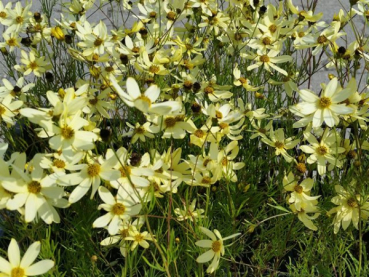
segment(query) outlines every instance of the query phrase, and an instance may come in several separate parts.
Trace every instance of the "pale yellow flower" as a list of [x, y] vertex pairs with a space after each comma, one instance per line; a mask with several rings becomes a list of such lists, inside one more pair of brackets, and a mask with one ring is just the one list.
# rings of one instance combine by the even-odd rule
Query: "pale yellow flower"
[[12, 238], [8, 248], [8, 257], [9, 261], [5, 260], [4, 258], [0, 257], [0, 273], [4, 273], [0, 276], [9, 277], [23, 277], [41, 275], [45, 274], [47, 272], [54, 266], [55, 262], [51, 260], [42, 260], [34, 264], [32, 264], [36, 259], [40, 252], [41, 242], [37, 241], [30, 245], [21, 260], [19, 246], [16, 240]]

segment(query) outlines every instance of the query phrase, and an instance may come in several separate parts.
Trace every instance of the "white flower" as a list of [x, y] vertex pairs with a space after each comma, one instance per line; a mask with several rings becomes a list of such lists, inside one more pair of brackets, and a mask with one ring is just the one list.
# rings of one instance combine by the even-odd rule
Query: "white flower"
[[126, 190], [119, 190], [115, 198], [108, 189], [104, 187], [99, 187], [98, 192], [100, 197], [105, 203], [99, 205], [98, 209], [103, 209], [108, 212], [104, 215], [96, 219], [93, 224], [93, 228], [100, 228], [104, 227], [108, 225], [108, 230], [110, 235], [114, 235], [118, 233], [121, 224], [127, 222], [133, 215], [137, 215], [139, 213], [142, 206], [141, 204], [137, 204], [133, 202], [129, 194], [124, 192]]
[[113, 86], [121, 98], [128, 106], [137, 108], [139, 110], [145, 113], [150, 113], [160, 115], [164, 115], [173, 111], [177, 111], [181, 109], [180, 103], [176, 101], [168, 101], [160, 103], [154, 103], [158, 98], [160, 94], [160, 89], [156, 85], [152, 85], [144, 92], [146, 93], [141, 94], [139, 87], [135, 79], [129, 77], [127, 80], [127, 88], [128, 94], [124, 92], [115, 79], [112, 75], [110, 79]]
[[53, 222], [60, 223], [60, 218], [57, 212], [53, 206], [64, 208], [68, 206], [67, 200], [63, 198], [64, 190], [63, 188], [56, 186], [56, 177], [52, 175], [45, 175], [43, 169], [39, 166], [40, 160], [40, 156], [36, 156], [27, 166], [27, 171], [24, 171], [26, 164], [26, 157], [25, 152], [17, 156], [17, 157], [12, 165], [13, 170], [10, 177], [6, 180], [3, 181], [3, 187], [7, 190], [16, 194], [12, 198], [8, 200], [6, 207], [10, 210], [16, 210], [24, 206], [25, 208], [25, 221], [30, 222], [34, 220], [37, 214], [49, 225]]
[[78, 185], [69, 196], [69, 202], [74, 203], [78, 201], [86, 194], [88, 190], [92, 187], [91, 198], [92, 199], [99, 187], [101, 183], [101, 179], [109, 181], [117, 180], [119, 177], [119, 171], [113, 169], [113, 164], [116, 162], [112, 159], [104, 160], [101, 156], [96, 160], [91, 160], [89, 164], [84, 164], [82, 170], [78, 172], [58, 177], [58, 184], [65, 186], [69, 186]]
[[178, 208], [177, 207], [174, 211], [177, 216], [178, 216], [177, 219], [178, 221], [182, 221], [186, 219], [191, 219], [189, 220], [193, 221], [206, 216], [200, 214], [204, 213], [204, 209], [196, 209], [195, 211], [196, 203], [196, 199], [194, 199], [190, 205], [186, 205], [184, 202], [184, 209], [182, 210]]
[[41, 275], [49, 271], [54, 265], [54, 261], [50, 260], [43, 260], [36, 263], [32, 265], [35, 260], [39, 254], [40, 250], [40, 242], [38, 241], [33, 243], [28, 249], [24, 255], [22, 259], [20, 259], [20, 250], [16, 240], [12, 238], [8, 248], [8, 255], [9, 261], [5, 260], [4, 258], [0, 257], [0, 272], [6, 275], [2, 275], [0, 276], [17, 277], [23, 277]]
[[[339, 123], [338, 115], [349, 114], [353, 112], [353, 108], [346, 106], [346, 104], [342, 102], [348, 98], [354, 93], [356, 92], [356, 82], [354, 78], [351, 79], [346, 89], [342, 89], [338, 82], [337, 78], [333, 78], [324, 88], [320, 98], [312, 90], [304, 89], [299, 91], [300, 96], [304, 102], [298, 103], [297, 105], [290, 108], [291, 112], [297, 113], [298, 112], [312, 120], [314, 128], [321, 126], [325, 122], [329, 127], [333, 127]], [[309, 117], [313, 115], [313, 118]]]
[[215, 271], [218, 268], [220, 257], [224, 255], [225, 251], [223, 241], [233, 238], [240, 235], [242, 233], [237, 233], [227, 237], [224, 239], [216, 228], [213, 232], [208, 229], [204, 227], [199, 227], [202, 233], [208, 236], [212, 240], [201, 240], [196, 242], [195, 244], [200, 247], [205, 248], [210, 248], [210, 249], [198, 257], [196, 261], [199, 263], [204, 263], [209, 261], [213, 259], [212, 263], [211, 263], [206, 272], [211, 273]]

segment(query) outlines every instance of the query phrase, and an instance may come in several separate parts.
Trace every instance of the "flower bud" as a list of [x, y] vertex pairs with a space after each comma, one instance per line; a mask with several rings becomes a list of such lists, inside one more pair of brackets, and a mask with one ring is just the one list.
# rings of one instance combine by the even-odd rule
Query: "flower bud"
[[56, 38], [56, 39], [60, 41], [64, 41], [65, 40], [65, 36], [62, 30], [59, 26], [58, 26], [51, 28], [51, 35]]

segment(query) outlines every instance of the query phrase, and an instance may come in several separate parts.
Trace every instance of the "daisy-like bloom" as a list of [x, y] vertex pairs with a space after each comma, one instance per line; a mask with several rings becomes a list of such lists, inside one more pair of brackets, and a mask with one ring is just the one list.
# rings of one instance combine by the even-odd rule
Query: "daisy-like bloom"
[[64, 193], [64, 189], [56, 185], [56, 177], [51, 175], [45, 175], [43, 169], [39, 166], [41, 155], [36, 155], [34, 159], [29, 163], [26, 171], [24, 171], [26, 164], [26, 157], [25, 153], [19, 154], [12, 165], [12, 172], [10, 178], [4, 180], [2, 184], [5, 189], [15, 194], [6, 204], [6, 208], [10, 210], [17, 210], [25, 206], [25, 221], [30, 222], [34, 220], [37, 214], [49, 225], [53, 222], [60, 223], [60, 218], [57, 212], [53, 206], [64, 208], [68, 207], [68, 202], [63, 197]]
[[232, 88], [232, 86], [226, 85], [219, 85], [216, 83], [217, 79], [215, 75], [212, 75], [211, 79], [207, 82], [202, 83], [200, 91], [196, 93], [196, 97], [199, 99], [204, 99], [208, 98], [211, 102], [218, 102], [222, 100], [223, 99], [228, 99], [232, 97], [233, 93], [229, 91], [228, 90]]
[[23, 105], [23, 102], [21, 101], [13, 101], [12, 103], [12, 97], [9, 95], [3, 99], [2, 100], [0, 104], [0, 122], [3, 121], [10, 125], [14, 125], [13, 117], [15, 117], [19, 112], [18, 113], [19, 108]]
[[152, 128], [153, 132], [156, 133], [162, 131], [164, 131], [162, 138], [169, 138], [173, 137], [175, 139], [183, 139], [186, 135], [186, 131], [191, 132], [195, 130], [193, 122], [189, 119], [185, 120], [185, 114], [169, 114], [165, 116], [156, 116], [152, 117], [151, 121], [155, 124]]
[[93, 198], [101, 183], [101, 179], [108, 181], [114, 181], [118, 179], [120, 175], [118, 170], [113, 169], [113, 165], [115, 164], [115, 160], [110, 158], [105, 160], [100, 156], [95, 160], [91, 160], [88, 164], [84, 164], [81, 171], [58, 177], [58, 184], [64, 186], [71, 186], [78, 185], [69, 196], [69, 202], [74, 203], [78, 201], [86, 194], [88, 190], [92, 187], [91, 195], [91, 199]]
[[3, 87], [0, 87], [0, 98], [4, 98], [9, 95], [13, 98], [19, 97], [19, 98], [23, 99], [21, 96], [36, 85], [34, 83], [24, 84], [24, 78], [22, 77], [17, 80], [15, 87], [6, 79], [3, 79], [2, 81], [4, 85]]
[[323, 134], [319, 142], [313, 134], [305, 132], [304, 136], [311, 145], [304, 145], [300, 146], [301, 150], [306, 153], [311, 154], [307, 159], [307, 163], [312, 164], [317, 162], [317, 167], [319, 175], [322, 175], [326, 173], [326, 163], [327, 161], [335, 166], [339, 167], [343, 164], [334, 156], [336, 155], [345, 152], [345, 148], [338, 146], [337, 141], [337, 136], [334, 132], [330, 132], [327, 128]]
[[9, 7], [7, 10], [8, 14], [6, 18], [2, 20], [2, 24], [6, 26], [9, 26], [6, 31], [6, 33], [16, 33], [23, 32], [30, 19], [32, 16], [32, 12], [30, 12], [30, 9], [32, 5], [32, 3], [27, 3], [29, 4], [24, 7], [22, 7], [22, 5], [20, 1], [18, 1], [15, 6], [13, 10]]
[[81, 169], [84, 166], [79, 163], [84, 155], [84, 152], [78, 152], [73, 155], [72, 159], [68, 159], [62, 154], [57, 153], [51, 154], [47, 154], [43, 156], [40, 162], [40, 166], [45, 169], [49, 169], [51, 172], [56, 173], [64, 173], [67, 171], [65, 170], [73, 171]]
[[184, 202], [184, 209], [182, 210], [179, 208], [175, 208], [174, 213], [178, 216], [177, 219], [178, 221], [182, 221], [188, 219], [191, 221], [197, 220], [200, 218], [204, 218], [205, 216], [200, 214], [204, 213], [204, 209], [195, 209], [196, 205], [196, 199], [194, 199], [190, 205], [186, 205]]
[[241, 72], [238, 67], [238, 65], [237, 63], [233, 71], [234, 80], [233, 84], [236, 86], [242, 86], [248, 91], [257, 91], [261, 88], [259, 87], [255, 87], [251, 85], [250, 80], [246, 79], [246, 78], [241, 76]]
[[268, 145], [275, 148], [275, 152], [276, 156], [281, 154], [285, 159], [289, 163], [293, 161], [293, 157], [292, 157], [288, 154], [286, 150], [294, 148], [300, 141], [299, 139], [293, 140], [292, 139], [292, 138], [285, 139], [284, 134], [284, 129], [280, 128], [275, 131], [274, 132], [272, 127], [270, 133], [270, 139], [266, 138], [268, 137], [264, 137], [263, 136], [262, 141]]
[[172, 40], [173, 42], [179, 46], [183, 54], [185, 53], [191, 56], [191, 54], [201, 54], [201, 52], [205, 50], [204, 48], [200, 48], [201, 42], [202, 44], [202, 39], [195, 39], [195, 41], [193, 44], [191, 43], [192, 39], [188, 38], [185, 39], [185, 41], [182, 41], [180, 37], [178, 35], [177, 38]]
[[113, 109], [114, 106], [112, 102], [108, 100], [108, 97], [109, 91], [107, 90], [101, 92], [97, 95], [95, 95], [93, 91], [89, 91], [88, 101], [87, 105], [83, 111], [88, 114], [90, 114], [101, 115], [102, 117], [109, 118], [111, 117], [108, 112], [108, 111]]
[[220, 29], [227, 29], [229, 25], [229, 22], [230, 18], [224, 14], [225, 13], [215, 11], [211, 11], [212, 15], [210, 16], [202, 15], [202, 22], [197, 26], [201, 28], [206, 27], [207, 34], [212, 33], [213, 29], [216, 36], [220, 33]]
[[149, 186], [150, 182], [147, 178], [147, 176], [151, 176], [154, 174], [153, 169], [147, 168], [150, 163], [150, 157], [147, 152], [147, 154], [143, 155], [139, 161], [134, 163], [130, 157], [127, 150], [123, 146], [114, 152], [109, 148], [105, 157], [110, 158], [114, 161], [113, 169], [119, 170], [120, 174], [116, 179], [111, 181], [110, 184], [113, 187], [117, 189], [122, 188], [127, 189], [133, 186], [137, 188], [143, 188]]
[[10, 2], [8, 2], [4, 7], [3, 1], [0, 1], [0, 23], [4, 25], [6, 25], [2, 22], [6, 21], [7, 18], [9, 18], [9, 10], [13, 9], [12, 8], [12, 4], [14, 3]]
[[141, 124], [137, 122], [134, 126], [128, 122], [125, 123], [134, 130], [127, 132], [123, 134], [123, 137], [132, 137], [131, 142], [132, 144], [136, 142], [138, 139], [143, 142], [147, 141], [146, 140], [146, 137], [151, 139], [155, 137], [152, 133], [151, 123], [149, 122], [147, 122], [142, 125]]
[[267, 123], [267, 125], [263, 126], [262, 121], [262, 120], [252, 120], [251, 124], [254, 129], [254, 130], [250, 131], [254, 133], [255, 134], [251, 135], [250, 139], [253, 139], [257, 137], [267, 138], [266, 134], [272, 127], [273, 120], [272, 122], [272, 120]]
[[29, 246], [22, 259], [21, 260], [19, 246], [16, 240], [12, 238], [8, 248], [8, 255], [9, 261], [8, 261], [1, 257], [0, 258], [0, 275], [4, 277], [20, 277], [35, 276], [44, 274], [50, 270], [54, 265], [54, 261], [50, 260], [42, 260], [34, 264], [33, 263], [36, 259], [40, 252], [41, 244], [38, 240]]
[[246, 164], [242, 162], [236, 162], [232, 161], [238, 156], [239, 150], [238, 141], [231, 141], [224, 149], [219, 152], [218, 157], [218, 163], [221, 163], [222, 167], [223, 175], [226, 179], [231, 181], [233, 182], [237, 182], [238, 180], [235, 170], [239, 170], [243, 168]]
[[270, 115], [266, 114], [265, 115], [265, 110], [264, 108], [260, 108], [255, 110], [252, 109], [251, 103], [244, 103], [244, 101], [240, 98], [237, 99], [237, 100], [240, 113], [249, 118], [249, 120], [253, 121], [254, 118], [257, 119], [261, 120], [260, 119], [266, 118]]
[[[358, 229], [359, 220], [362, 219], [367, 220], [369, 216], [369, 203], [367, 200], [363, 201], [361, 196], [358, 194], [356, 194], [349, 190], [345, 190], [341, 185], [336, 185], [335, 190], [338, 195], [332, 198], [331, 202], [332, 201], [337, 207], [331, 209], [327, 215], [336, 214], [333, 222], [334, 226], [334, 233], [337, 234], [342, 224], [342, 227], [345, 231], [352, 222], [355, 228]], [[349, 187], [354, 188], [356, 182], [355, 180], [350, 183]]]
[[14, 48], [19, 48], [20, 46], [21, 38], [17, 33], [13, 33], [9, 34], [5, 33], [3, 34], [4, 42], [0, 42], [0, 48], [7, 47], [8, 47], [10, 53], [14, 51]]
[[163, 54], [165, 53], [158, 52], [161, 50], [158, 50], [155, 54], [155, 55], [152, 61], [150, 61], [148, 54], [145, 50], [140, 57], [138, 57], [136, 65], [139, 71], [147, 73], [151, 76], [160, 75], [169, 75], [170, 71], [164, 67], [164, 64], [166, 64], [170, 61], [168, 57], [166, 57], [170, 55], [168, 53], [164, 55]]
[[32, 73], [36, 76], [39, 77], [49, 69], [51, 68], [50, 62], [46, 61], [45, 62], [45, 57], [36, 57], [36, 55], [34, 51], [30, 51], [28, 56], [27, 52], [26, 52], [22, 50], [21, 53], [21, 57], [22, 55], [21, 61], [24, 65], [25, 66], [15, 65], [14, 67], [17, 71], [21, 71], [24, 75], [28, 75]]
[[56, 134], [49, 139], [49, 144], [52, 149], [57, 150], [61, 150], [66, 156], [72, 157], [76, 151], [86, 150], [90, 150], [95, 147], [94, 141], [96, 141], [98, 137], [92, 132], [79, 130], [84, 127], [89, 125], [88, 121], [80, 117], [81, 112], [82, 111], [78, 112], [70, 119], [63, 120], [63, 116], [61, 116], [59, 122], [59, 126], [54, 125], [50, 126], [50, 131], [46, 130], [48, 134]]
[[354, 110], [354, 109], [341, 103], [350, 97], [357, 89], [355, 85], [356, 83], [354, 78], [351, 79], [346, 89], [342, 89], [338, 82], [337, 78], [333, 78], [323, 89], [320, 98], [312, 90], [304, 89], [299, 91], [300, 96], [304, 102], [299, 103], [291, 109], [291, 113], [296, 110], [306, 117], [312, 116], [313, 128], [321, 126], [325, 122], [330, 128], [336, 125], [340, 122], [338, 115], [351, 114]]
[[254, 64], [247, 67], [247, 71], [249, 71], [257, 68], [263, 65], [266, 70], [270, 72], [271, 72], [271, 68], [277, 71], [286, 76], [288, 76], [288, 73], [283, 69], [275, 65], [275, 64], [288, 62], [292, 61], [292, 57], [287, 55], [277, 56], [278, 55], [280, 51], [272, 50], [271, 50], [267, 53], [259, 50], [258, 49], [257, 54], [252, 54], [244, 56], [244, 57], [248, 59], [252, 59], [256, 61]]
[[210, 142], [210, 143], [214, 142], [216, 143], [220, 141], [221, 137], [220, 133], [219, 132], [220, 128], [217, 126], [213, 126], [212, 128], [212, 120], [213, 119], [209, 118], [206, 122], [202, 127], [198, 129], [194, 126], [192, 134], [190, 136], [190, 143], [197, 146], [201, 148], [205, 145], [205, 142]]
[[169, 113], [172, 111], [177, 111], [181, 109], [181, 104], [177, 101], [168, 101], [160, 103], [154, 103], [158, 98], [160, 94], [160, 90], [157, 85], [152, 85], [146, 90], [144, 94], [141, 94], [140, 89], [135, 79], [129, 77], [127, 80], [127, 88], [128, 94], [124, 92], [115, 79], [112, 75], [110, 78], [112, 85], [121, 98], [128, 106], [137, 108], [139, 110], [145, 113], [149, 113], [153, 114], [164, 115]]
[[[318, 228], [313, 224], [312, 220], [316, 219], [320, 214], [318, 208], [314, 205], [306, 204], [308, 203], [304, 202], [301, 205], [300, 210], [297, 210], [294, 204], [290, 204], [290, 209], [296, 214], [297, 214], [299, 220], [308, 228], [314, 231], [316, 231]], [[309, 215], [309, 214], [313, 214], [314, 215]]]
[[84, 21], [84, 27], [77, 23], [77, 35], [80, 36], [82, 41], [78, 43], [78, 46], [84, 49], [82, 54], [85, 56], [89, 56], [93, 54], [103, 55], [106, 49], [108, 49], [113, 46], [113, 43], [108, 40], [110, 40], [105, 23], [101, 21], [92, 29], [88, 21]]
[[283, 85], [284, 89], [286, 93], [289, 97], [292, 97], [293, 92], [298, 90], [296, 82], [293, 80], [298, 76], [298, 72], [290, 74], [287, 76], [283, 77], [281, 81], [278, 81], [270, 79], [268, 82], [273, 85]]
[[141, 232], [138, 230], [137, 230], [135, 226], [131, 226], [133, 227], [129, 229], [128, 233], [129, 235], [124, 239], [127, 241], [131, 241], [133, 242], [130, 249], [132, 251], [139, 245], [144, 248], [146, 249], [149, 248], [149, 243], [146, 241], [152, 241], [156, 239], [150, 235], [147, 231]]
[[119, 190], [115, 198], [108, 189], [104, 187], [99, 187], [98, 192], [100, 197], [105, 203], [99, 205], [98, 209], [103, 209], [108, 212], [104, 215], [96, 219], [93, 223], [93, 228], [102, 228], [108, 226], [108, 230], [110, 235], [115, 235], [119, 231], [119, 227], [122, 223], [127, 222], [132, 216], [136, 215], [140, 212], [142, 205], [137, 203], [133, 202], [130, 196], [123, 190]]
[[204, 227], [199, 227], [200, 231], [209, 237], [212, 240], [201, 240], [196, 242], [195, 244], [200, 247], [205, 248], [211, 248], [196, 259], [197, 263], [205, 263], [213, 259], [212, 263], [210, 265], [207, 269], [206, 273], [211, 273], [215, 271], [218, 267], [220, 259], [220, 257], [224, 255], [225, 251], [224, 245], [223, 243], [224, 241], [235, 237], [241, 235], [241, 233], [237, 233], [224, 238], [223, 239], [219, 231], [215, 229], [213, 232], [208, 229]]
[[302, 206], [315, 205], [317, 204], [316, 198], [317, 199], [321, 196], [310, 196], [310, 192], [313, 186], [314, 181], [310, 178], [305, 179], [299, 184], [292, 172], [287, 175], [289, 176], [284, 176], [283, 181], [284, 188], [286, 191], [291, 192], [290, 196], [288, 200], [289, 203], [294, 205], [297, 211], [300, 211]]
[[132, 222], [130, 221], [121, 223], [121, 224], [118, 229], [118, 233], [115, 235], [110, 236], [101, 241], [100, 244], [103, 246], [108, 246], [119, 242], [120, 251], [123, 257], [126, 257], [129, 250], [129, 248], [125, 239], [125, 238], [129, 236], [129, 230], [135, 230], [132, 228], [134, 228], [139, 231], [145, 222], [144, 218], [140, 215], [136, 220]]
[[311, 53], [315, 56], [316, 55], [326, 47], [331, 45], [340, 37], [344, 35], [347, 35], [343, 32], [339, 32], [342, 27], [340, 22], [338, 21], [332, 21], [331, 26], [323, 30], [320, 34], [321, 35], [317, 34], [312, 38], [315, 40], [310, 41], [310, 44], [308, 40], [307, 43], [303, 45], [294, 46], [296, 47], [294, 48], [301, 49], [310, 48], [314, 47], [314, 49]]

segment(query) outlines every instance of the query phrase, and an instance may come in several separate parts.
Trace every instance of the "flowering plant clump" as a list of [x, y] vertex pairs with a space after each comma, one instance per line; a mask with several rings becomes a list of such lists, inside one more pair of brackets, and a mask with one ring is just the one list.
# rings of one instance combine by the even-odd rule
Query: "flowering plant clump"
[[[0, 276], [158, 276], [203, 276], [207, 274], [265, 276], [369, 276], [365, 241], [369, 232], [368, 217], [369, 177], [369, 90], [369, 45], [368, 40], [369, 0], [344, 1], [331, 19], [323, 15], [319, 1], [207, 0], [69, 0], [41, 0], [37, 1], [0, 1], [1, 49], [0, 118], [0, 245], [10, 261], [0, 258]], [[15, 237], [21, 246], [32, 242], [22, 258]], [[39, 254], [45, 260], [32, 264]], [[330, 256], [324, 251], [328, 245], [331, 251]]]

